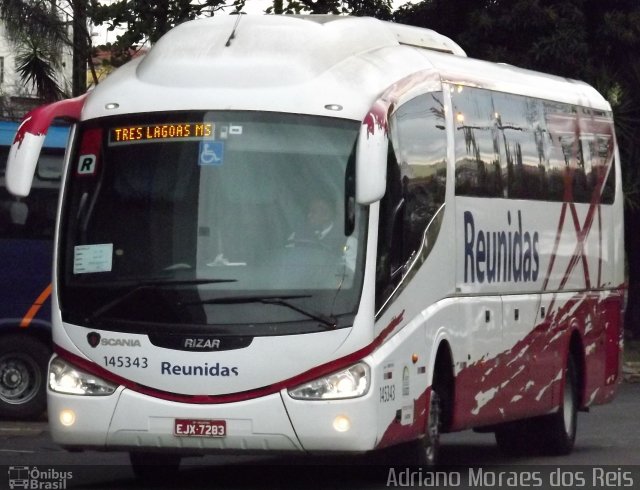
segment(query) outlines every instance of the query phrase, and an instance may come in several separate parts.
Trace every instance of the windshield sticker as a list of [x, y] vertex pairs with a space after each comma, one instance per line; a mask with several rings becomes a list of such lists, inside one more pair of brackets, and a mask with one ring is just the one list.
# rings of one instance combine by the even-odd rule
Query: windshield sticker
[[93, 245], [80, 245], [74, 247], [74, 261], [73, 274], [79, 274], [105, 272], [110, 272], [112, 269], [113, 244], [97, 244]]
[[199, 165], [204, 166], [219, 166], [223, 164], [224, 154], [224, 141], [202, 141], [200, 144], [199, 161]]

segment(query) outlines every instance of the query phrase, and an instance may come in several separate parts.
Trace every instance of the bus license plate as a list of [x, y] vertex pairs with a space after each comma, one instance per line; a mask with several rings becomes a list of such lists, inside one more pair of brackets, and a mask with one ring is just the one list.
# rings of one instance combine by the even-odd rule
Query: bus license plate
[[226, 420], [205, 420], [183, 419], [176, 419], [174, 426], [174, 436], [209, 437], [226, 437]]

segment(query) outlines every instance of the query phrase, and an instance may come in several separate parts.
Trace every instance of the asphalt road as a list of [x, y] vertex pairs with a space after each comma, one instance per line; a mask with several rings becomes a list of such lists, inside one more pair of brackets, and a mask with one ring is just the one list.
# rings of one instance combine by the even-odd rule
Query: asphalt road
[[[616, 399], [609, 405], [594, 407], [591, 412], [579, 414], [577, 442], [573, 453], [564, 457], [524, 456], [506, 456], [498, 451], [492, 434], [480, 434], [469, 431], [443, 435], [441, 456], [445, 463], [456, 466], [439, 472], [440, 482], [433, 482], [426, 474], [414, 472], [413, 485], [403, 485], [402, 477], [410, 474], [390, 473], [386, 466], [365, 466], [370, 461], [363, 458], [278, 456], [252, 457], [211, 456], [184, 459], [179, 475], [175, 480], [157, 482], [145, 488], [215, 488], [238, 489], [261, 488], [386, 488], [396, 486], [428, 487], [432, 486], [466, 488], [498, 488], [513, 487], [514, 481], [498, 481], [496, 471], [506, 476], [515, 472], [520, 476], [515, 487], [538, 486], [536, 477], [549, 484], [545, 472], [554, 471], [564, 473], [564, 486], [579, 488], [640, 488], [640, 383], [622, 385]], [[28, 422], [0, 421], [0, 489], [9, 488], [9, 477], [16, 475], [15, 468], [38, 469], [41, 488], [85, 488], [96, 489], [141, 488], [141, 483], [135, 480], [125, 452], [106, 453], [98, 452], [69, 453], [58, 448], [50, 437], [46, 422]], [[476, 485], [466, 486], [451, 478], [458, 473], [467, 475], [468, 467], [485, 468], [491, 478], [480, 481], [476, 472]], [[605, 481], [601, 478], [594, 482], [608, 485], [595, 485], [591, 479], [593, 467], [611, 479]], [[70, 478], [64, 478], [69, 471]]]

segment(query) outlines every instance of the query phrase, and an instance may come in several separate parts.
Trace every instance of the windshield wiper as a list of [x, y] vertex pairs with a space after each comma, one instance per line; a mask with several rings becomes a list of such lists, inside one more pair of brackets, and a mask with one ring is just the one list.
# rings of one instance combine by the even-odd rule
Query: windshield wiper
[[96, 319], [119, 304], [127, 300], [141, 290], [146, 289], [159, 289], [170, 286], [193, 285], [200, 285], [233, 282], [237, 282], [237, 279], [189, 279], [185, 280], [160, 280], [146, 281], [138, 283], [133, 288], [122, 295], [117, 297], [95, 310], [88, 319], [88, 323]]
[[247, 296], [227, 297], [215, 298], [196, 303], [199, 304], [232, 304], [255, 303], [278, 305], [286, 307], [320, 322], [328, 329], [337, 329], [337, 319], [331, 315], [327, 315], [307, 308], [301, 308], [287, 300], [293, 299], [308, 298], [312, 296], [308, 295], [289, 295], [281, 296]]

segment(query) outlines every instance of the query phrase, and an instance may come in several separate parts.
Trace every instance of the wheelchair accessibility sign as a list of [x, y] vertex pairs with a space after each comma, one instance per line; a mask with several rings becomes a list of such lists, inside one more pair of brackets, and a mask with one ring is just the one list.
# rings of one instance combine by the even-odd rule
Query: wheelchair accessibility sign
[[218, 166], [223, 164], [224, 158], [224, 141], [209, 141], [200, 141], [199, 160], [199, 165], [204, 166]]

